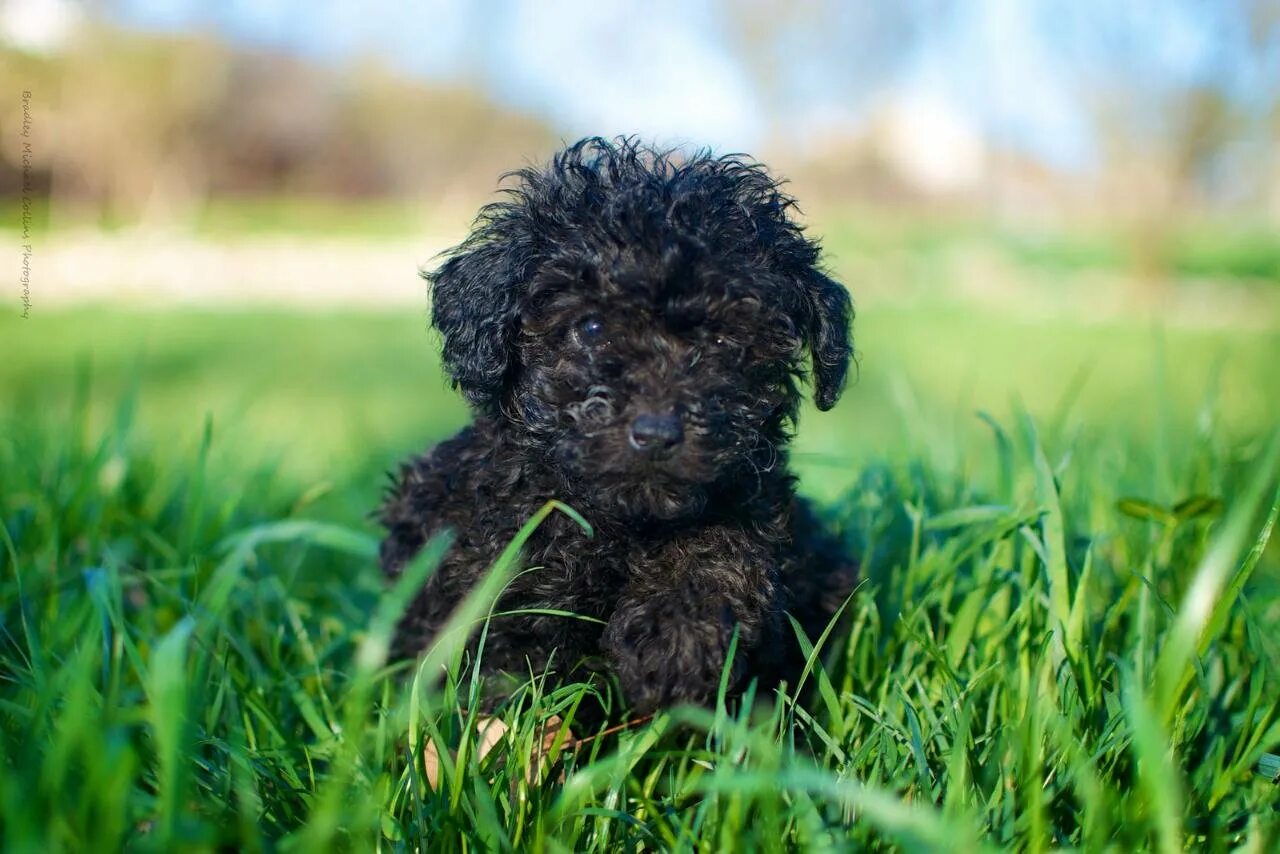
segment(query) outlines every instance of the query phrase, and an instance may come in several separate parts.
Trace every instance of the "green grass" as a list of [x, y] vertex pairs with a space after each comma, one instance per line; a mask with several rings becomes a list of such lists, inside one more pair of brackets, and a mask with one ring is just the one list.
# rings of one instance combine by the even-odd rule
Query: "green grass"
[[194, 225], [198, 234], [214, 237], [233, 237], [246, 234], [279, 233], [297, 237], [341, 235], [367, 239], [373, 237], [414, 237], [422, 234], [427, 224], [423, 206], [410, 201], [333, 199], [322, 197], [256, 197], [234, 198], [212, 198], [205, 201]]
[[[1118, 222], [1101, 221], [1091, 225], [1042, 225], [1031, 222], [989, 220], [973, 216], [927, 217], [914, 213], [888, 217], [883, 210], [828, 210], [813, 220], [826, 239], [826, 246], [840, 256], [882, 260], [937, 261], [952, 253], [976, 250], [997, 255], [1023, 271], [1063, 275], [1098, 272], [1126, 275], [1157, 260], [1163, 273], [1174, 279], [1207, 277], [1222, 280], [1233, 279], [1274, 285], [1280, 282], [1280, 239], [1272, 222], [1209, 218], [1170, 224], [1154, 244], [1155, 234], [1142, 239], [1148, 242], [1140, 254], [1136, 233], [1127, 234]], [[1138, 257], [1154, 253], [1154, 258]]]
[[[385, 471], [400, 455], [459, 426], [466, 414], [443, 385], [419, 316], [83, 311], [0, 317], [0, 551], [0, 827], [5, 851], [118, 848], [582, 850], [903, 847], [914, 850], [1275, 848], [1280, 836], [1280, 556], [1268, 539], [1280, 508], [1274, 333], [1152, 331], [1126, 322], [1079, 327], [947, 309], [867, 308], [860, 317], [861, 378], [833, 414], [804, 413], [796, 459], [805, 483], [863, 560], [865, 582], [848, 605], [848, 625], [825, 637], [795, 696], [672, 711], [531, 769], [539, 721], [572, 713], [587, 687], [528, 683], [502, 711], [512, 736], [478, 765], [468, 686], [457, 677], [438, 689], [424, 675], [445, 664], [460, 678], [456, 644], [439, 647], [420, 672], [384, 661], [388, 634], [411, 586], [386, 590], [372, 563], [377, 533], [368, 520]], [[440, 792], [425, 787], [420, 756], [427, 739], [451, 755]], [[491, 575], [489, 592], [520, 567], [514, 549]], [[409, 575], [424, 578], [439, 551], [430, 549]], [[487, 613], [483, 594], [468, 617]]]
[[[412, 238], [422, 235], [430, 224], [423, 205], [406, 200], [368, 199], [348, 199], [320, 196], [231, 196], [206, 198], [195, 206], [186, 225], [197, 238], [226, 239], [265, 235], [286, 235], [292, 238], [340, 236], [365, 240], [380, 238]], [[58, 232], [75, 229], [92, 230], [107, 234], [137, 227], [137, 221], [70, 202], [55, 208], [47, 197], [37, 197], [31, 203], [31, 228], [36, 237], [45, 239]], [[0, 233], [21, 234], [23, 208], [20, 198], [0, 196]]]
[[[849, 206], [824, 209], [814, 219], [815, 228], [826, 236], [826, 246], [839, 257], [894, 262], [905, 258], [940, 263], [950, 254], [976, 250], [993, 253], [1024, 271], [1063, 275], [1097, 271], [1125, 275], [1151, 261], [1137, 258], [1133, 235], [1126, 236], [1116, 222], [1101, 221], [1093, 225], [1041, 226], [1031, 223], [1002, 221], [977, 215], [927, 215], [915, 210], [894, 215], [879, 208]], [[324, 196], [215, 196], [203, 200], [190, 211], [185, 225], [198, 239], [229, 240], [268, 235], [308, 238], [413, 240], [433, 231], [459, 237], [471, 217], [465, 210], [433, 207], [411, 199], [348, 199]], [[1280, 239], [1272, 222], [1210, 218], [1173, 225], [1163, 235], [1159, 245], [1145, 248], [1158, 256], [1164, 272], [1175, 279], [1196, 278], [1235, 279], [1272, 284], [1280, 283]], [[136, 227], [136, 222], [69, 202], [53, 212], [47, 197], [33, 199], [31, 225], [36, 238], [43, 241], [68, 230], [87, 229], [110, 233]], [[16, 237], [22, 229], [21, 199], [4, 197], [0, 199], [0, 236]]]

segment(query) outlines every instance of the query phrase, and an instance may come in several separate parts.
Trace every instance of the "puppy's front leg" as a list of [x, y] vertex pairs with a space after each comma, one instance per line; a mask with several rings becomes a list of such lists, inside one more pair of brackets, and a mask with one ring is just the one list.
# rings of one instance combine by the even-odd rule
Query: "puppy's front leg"
[[734, 630], [738, 629], [739, 643], [729, 675], [731, 688], [742, 677], [748, 652], [758, 641], [767, 621], [774, 617], [772, 555], [759, 551], [714, 548], [704, 541], [664, 549], [632, 568], [632, 581], [606, 627], [602, 643], [629, 701], [641, 712], [680, 703], [706, 704], [716, 695]]

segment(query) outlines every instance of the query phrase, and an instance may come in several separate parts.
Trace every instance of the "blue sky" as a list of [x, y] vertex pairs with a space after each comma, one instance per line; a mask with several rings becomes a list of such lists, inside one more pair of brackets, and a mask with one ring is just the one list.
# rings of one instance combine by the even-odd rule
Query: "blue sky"
[[[745, 61], [723, 16], [738, 8], [733, 0], [702, 0], [613, 3], [598, 0], [445, 0], [308, 3], [297, 0], [238, 0], [217, 4], [185, 0], [119, 0], [108, 8], [116, 20], [133, 26], [177, 30], [210, 28], [234, 41], [285, 50], [333, 63], [370, 53], [411, 74], [433, 79], [476, 81], [503, 103], [544, 114], [569, 134], [634, 132], [662, 140], [750, 150], [779, 129], [803, 137], [816, 117], [844, 116], [852, 123], [886, 93], [907, 93], [946, 105], [992, 138], [1066, 168], [1087, 166], [1095, 152], [1085, 97], [1118, 80], [1150, 87], [1154, 101], [1165, 87], [1203, 81], [1248, 93], [1259, 75], [1280, 68], [1242, 69], [1233, 64], [1230, 43], [1241, 23], [1233, 2], [1069, 0], [905, 0], [900, 4], [835, 4], [839, 14], [777, 29], [771, 75]], [[886, 34], [904, 19], [919, 36], [899, 45]]]

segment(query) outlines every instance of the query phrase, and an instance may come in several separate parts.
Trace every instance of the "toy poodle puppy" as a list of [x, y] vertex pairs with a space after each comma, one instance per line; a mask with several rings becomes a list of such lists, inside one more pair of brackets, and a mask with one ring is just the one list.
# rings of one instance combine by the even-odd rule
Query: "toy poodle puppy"
[[399, 624], [396, 651], [409, 657], [426, 649], [460, 600], [468, 594], [529, 517], [553, 497], [575, 508], [594, 528], [592, 536], [566, 515], [553, 514], [537, 529], [522, 553], [526, 568], [502, 592], [482, 650], [481, 671], [521, 676], [605, 671], [636, 711], [714, 700], [727, 663], [730, 690], [741, 690], [752, 677], [767, 686], [797, 676], [803, 661], [788, 612], [815, 638], [853, 588], [857, 567], [796, 492], [785, 449], [802, 399], [799, 384], [810, 379], [817, 408], [830, 410], [841, 394], [851, 356], [851, 301], [846, 289], [821, 271], [819, 248], [790, 216], [793, 203], [761, 165], [739, 156], [679, 155], [626, 139], [590, 138], [559, 152], [545, 168], [524, 168], [504, 199], [484, 207], [470, 235], [430, 275], [433, 324], [443, 338], [443, 366], [475, 411], [472, 426], [401, 466], [379, 515], [388, 532], [381, 546], [380, 565], [394, 578], [434, 534], [449, 529], [457, 539]]

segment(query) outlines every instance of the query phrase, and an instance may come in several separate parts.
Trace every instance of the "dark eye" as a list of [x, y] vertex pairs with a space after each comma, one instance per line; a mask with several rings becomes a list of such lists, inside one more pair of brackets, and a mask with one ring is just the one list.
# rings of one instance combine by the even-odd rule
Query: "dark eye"
[[589, 317], [580, 321], [577, 326], [577, 338], [585, 346], [593, 346], [603, 343], [605, 339], [605, 328], [603, 323], [598, 317]]
[[703, 339], [704, 346], [710, 350], [723, 352], [732, 348], [733, 342], [724, 334], [717, 334], [713, 333], [708, 335]]

